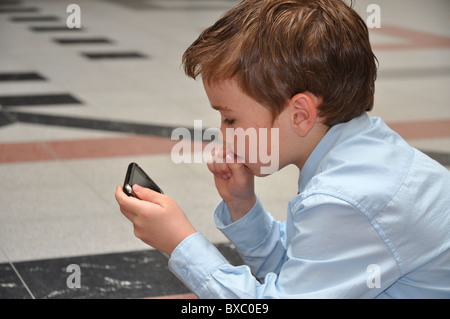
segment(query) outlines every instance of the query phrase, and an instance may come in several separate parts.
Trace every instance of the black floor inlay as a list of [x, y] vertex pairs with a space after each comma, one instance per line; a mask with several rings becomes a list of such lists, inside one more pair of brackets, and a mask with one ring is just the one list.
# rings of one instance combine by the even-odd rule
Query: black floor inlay
[[80, 104], [81, 102], [77, 99], [69, 94], [46, 94], [44, 95], [27, 95], [5, 96], [0, 96], [0, 105], [4, 107], [21, 106], [51, 105], [66, 104]]
[[[77, 128], [94, 130], [118, 132], [171, 138], [172, 132], [176, 127], [172, 126], [168, 126], [148, 124], [104, 120], [76, 117], [71, 117], [55, 115], [39, 114], [26, 112], [20, 112], [8, 111], [4, 113], [8, 115], [8, 122], [4, 121], [8, 125], [11, 121], [16, 122], [38, 124], [45, 125]], [[204, 137], [203, 132], [195, 134], [193, 128], [188, 129], [193, 137], [198, 136]]]
[[15, 17], [12, 17], [10, 20], [14, 22], [48, 22], [59, 21], [59, 17], [55, 16], [20, 16]]
[[55, 38], [57, 39], [53, 39], [53, 41], [59, 44], [66, 45], [87, 44], [108, 44], [112, 43], [112, 41], [106, 38]]
[[69, 28], [66, 26], [33, 26], [29, 29], [35, 32], [77, 32], [82, 31], [85, 29], [83, 28]]
[[17, 81], [24, 81], [37, 80], [39, 81], [46, 80], [45, 78], [37, 73], [33, 72], [17, 72], [15, 73], [0, 73], [0, 82]]
[[12, 8], [4, 7], [0, 7], [0, 14], [3, 13], [31, 13], [38, 12], [39, 10], [39, 8], [35, 7], [10, 7]]
[[127, 59], [132, 58], [130, 59], [139, 58], [147, 58], [147, 56], [137, 52], [105, 52], [101, 53], [81, 53], [88, 58], [93, 60], [112, 59]]
[[1, 0], [0, 2], [0, 6], [13, 6], [20, 5], [22, 1], [20, 0]]
[[5, 126], [6, 126], [15, 122], [16, 122], [16, 119], [13, 117], [7, 112], [0, 112], [0, 127]]
[[8, 298], [9, 299], [20, 299], [31, 298], [31, 297], [26, 288], [22, 283], [20, 279], [17, 275], [12, 265], [8, 263], [6, 264], [0, 264], [0, 299]]
[[[156, 250], [145, 250], [121, 253], [96, 255], [9, 263], [0, 264], [0, 299], [27, 299], [31, 298], [44, 299], [79, 298], [102, 298], [106, 299], [119, 298], [142, 298], [182, 294], [191, 292], [168, 270], [168, 259]], [[242, 261], [235, 249], [226, 244], [215, 245], [233, 265], [241, 265]], [[68, 267], [75, 264], [74, 268]]]

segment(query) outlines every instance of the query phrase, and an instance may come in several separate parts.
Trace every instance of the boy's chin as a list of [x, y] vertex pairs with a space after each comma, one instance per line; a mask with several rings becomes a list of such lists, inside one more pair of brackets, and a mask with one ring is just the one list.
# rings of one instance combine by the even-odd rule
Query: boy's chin
[[267, 173], [265, 174], [261, 173], [257, 173], [259, 174], [254, 174], [255, 176], [260, 177], [264, 177], [272, 175], [274, 173]]
[[260, 177], [264, 177], [269, 176], [277, 172], [280, 169], [277, 167], [271, 167], [270, 165], [264, 166], [252, 164], [245, 164], [250, 171], [254, 176]]

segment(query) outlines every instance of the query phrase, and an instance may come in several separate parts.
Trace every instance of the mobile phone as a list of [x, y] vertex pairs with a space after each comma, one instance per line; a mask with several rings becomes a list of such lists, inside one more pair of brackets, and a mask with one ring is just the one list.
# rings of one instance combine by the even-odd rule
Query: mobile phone
[[129, 196], [137, 197], [132, 190], [132, 186], [136, 184], [140, 185], [142, 187], [151, 189], [162, 194], [164, 193], [159, 186], [152, 180], [138, 164], [133, 162], [129, 164], [126, 175], [123, 187], [123, 192]]

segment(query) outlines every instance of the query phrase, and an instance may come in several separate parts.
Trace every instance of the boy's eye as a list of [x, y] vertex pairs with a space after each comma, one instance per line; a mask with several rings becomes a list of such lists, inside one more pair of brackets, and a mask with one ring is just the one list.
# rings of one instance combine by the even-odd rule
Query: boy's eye
[[230, 125], [234, 124], [235, 120], [233, 119], [229, 119], [225, 118], [223, 121], [225, 124]]

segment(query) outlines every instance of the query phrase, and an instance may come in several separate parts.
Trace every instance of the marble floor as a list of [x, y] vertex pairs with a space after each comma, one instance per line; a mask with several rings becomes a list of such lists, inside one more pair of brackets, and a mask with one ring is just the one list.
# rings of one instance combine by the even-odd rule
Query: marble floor
[[[181, 67], [181, 55], [202, 30], [239, 1], [231, 0], [76, 0], [80, 10], [80, 28], [69, 28], [72, 11], [66, 9], [75, 1], [55, 0], [0, 0], [0, 298], [195, 298], [168, 270], [166, 257], [134, 237], [132, 225], [120, 212], [114, 198], [115, 187], [122, 183], [129, 162], [138, 162], [166, 192], [184, 209], [192, 223], [234, 263], [240, 262], [235, 249], [213, 225], [212, 212], [219, 198], [205, 163], [175, 164], [169, 154], [174, 143], [170, 138], [174, 128], [187, 128], [194, 132], [195, 121], [202, 120], [203, 129], [219, 126], [219, 116], [210, 106], [200, 82], [187, 78]], [[370, 116], [380, 116], [411, 144], [450, 168], [450, 2], [446, 0], [376, 0], [381, 12], [381, 28], [370, 28], [373, 47], [380, 63], [375, 106]], [[287, 203], [297, 192], [298, 169], [289, 166], [276, 174], [256, 181], [257, 192], [267, 210], [280, 220], [285, 220]], [[371, 17], [366, 8], [375, 1], [355, 0], [355, 7], [365, 20]], [[75, 281], [73, 264], [81, 271], [80, 282]]]

